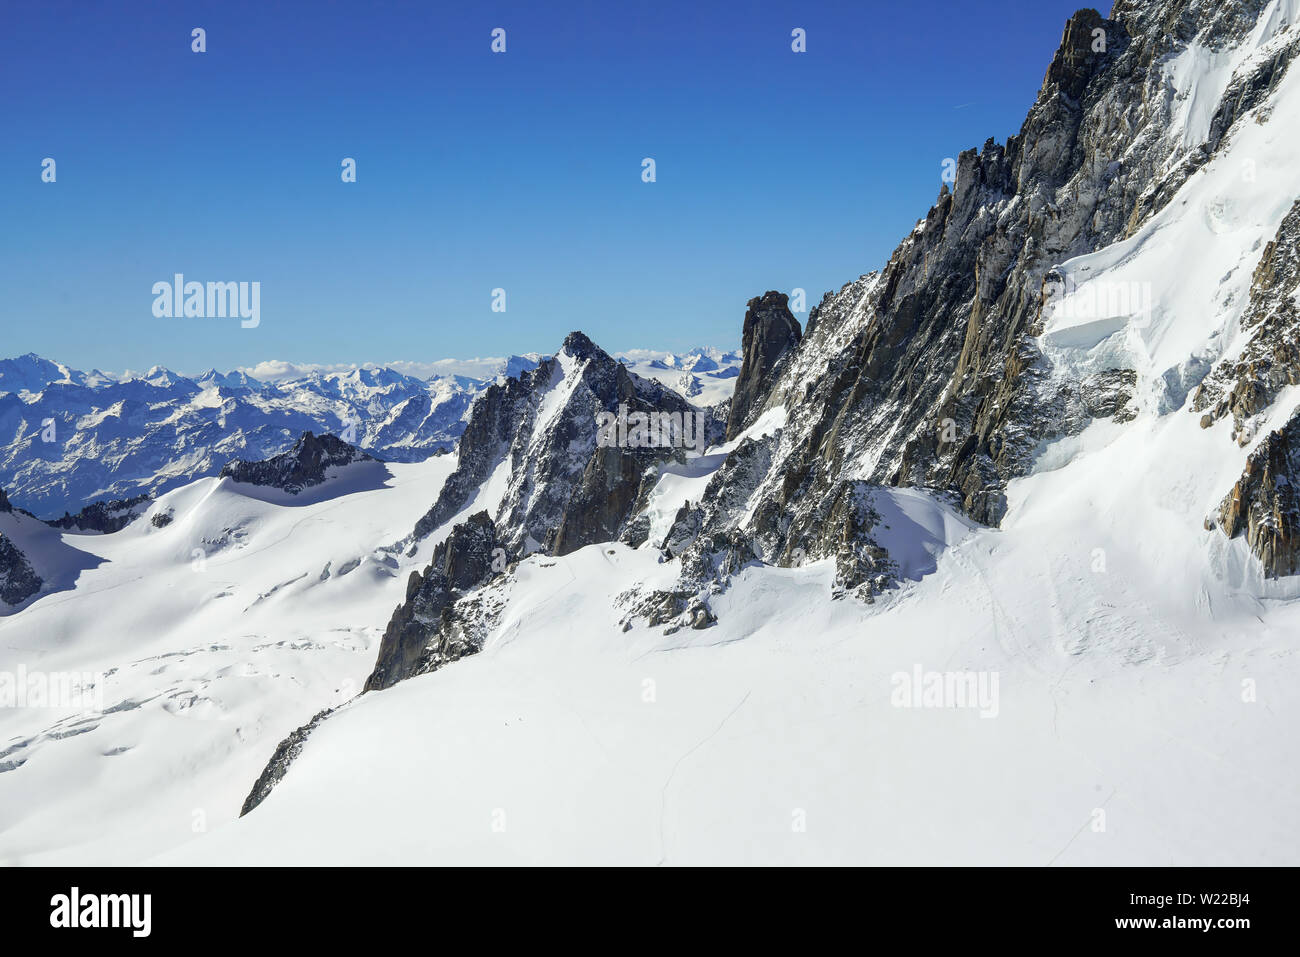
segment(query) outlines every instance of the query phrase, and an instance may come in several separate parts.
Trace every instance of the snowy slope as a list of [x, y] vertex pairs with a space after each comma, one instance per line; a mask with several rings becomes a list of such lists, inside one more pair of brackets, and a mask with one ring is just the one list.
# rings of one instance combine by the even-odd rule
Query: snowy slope
[[[877, 610], [850, 601], [828, 602], [829, 562], [794, 569], [748, 568], [714, 601], [720, 623], [702, 633], [618, 628], [617, 596], [632, 582], [668, 581], [674, 571], [651, 549], [602, 544], [559, 558], [533, 555], [498, 585], [508, 608], [481, 654], [351, 703], [316, 730], [287, 778], [255, 812], [235, 822], [237, 806], [279, 735], [348, 696], [368, 667], [377, 623], [402, 584], [373, 567], [385, 594], [329, 602], [310, 579], [284, 586], [258, 618], [205, 627], [215, 613], [109, 655], [69, 649], [66, 662], [129, 661], [111, 698], [149, 701], [99, 720], [92, 734], [56, 740], [49, 733], [6, 757], [29, 762], [0, 778], [0, 798], [16, 823], [0, 833], [3, 859], [209, 863], [724, 863], [1292, 863], [1300, 834], [1288, 809], [1297, 767], [1294, 635], [1300, 606], [1266, 599], [1262, 582], [1228, 582], [1205, 534], [1139, 500], [1128, 511], [1098, 494], [1100, 475], [1143, 473], [1165, 450], [1158, 437], [1139, 430], [1016, 484], [1011, 519], [1003, 530], [976, 529], [918, 490], [881, 490], [878, 506], [921, 573]], [[396, 487], [267, 513], [203, 481], [164, 500], [208, 539], [237, 524], [256, 529], [243, 552], [281, 536], [348, 529], [354, 552], [387, 538], [439, 477], [399, 470]], [[896, 707], [898, 676], [919, 669], [997, 674], [992, 710]], [[272, 589], [298, 571], [271, 556], [329, 556], [308, 536], [288, 550], [265, 546], [266, 569], [235, 554], [241, 600]], [[372, 839], [375, 809], [419, 800], [424, 824], [395, 844]], [[181, 569], [117, 585], [150, 596], [160, 586], [204, 607], [193, 571]], [[31, 797], [67, 777], [104, 782], [34, 813]], [[91, 844], [96, 824], [66, 836], [62, 823], [73, 813], [111, 824], [118, 838]], [[92, 541], [136, 552], [149, 537], [131, 529]], [[3, 643], [72, 612], [55, 610], [0, 634]], [[191, 831], [195, 809], [206, 812], [209, 833]], [[713, 448], [699, 459], [702, 477], [722, 451]], [[103, 602], [90, 590], [79, 600], [102, 615]]]
[[[1138, 404], [1156, 414], [1181, 407], [1191, 387], [1203, 377], [1210, 364], [1242, 345], [1238, 324], [1260, 253], [1300, 194], [1300, 128], [1290, 120], [1300, 115], [1300, 75], [1290, 70], [1280, 83], [1269, 106], [1275, 122], [1240, 124], [1225, 147], [1190, 179], [1171, 202], [1133, 236], [1099, 251], [1070, 259], [1058, 267], [1066, 292], [1050, 305], [1043, 348], [1058, 373], [1077, 377], [1105, 369], [1132, 368], [1139, 373]], [[1181, 93], [1183, 109], [1168, 136], [1200, 143], [1206, 133], [1208, 103], [1216, 104], [1229, 77], [1268, 59], [1294, 38], [1292, 29], [1270, 36], [1265, 29], [1278, 18], [1293, 24], [1300, 15], [1300, 2], [1291, 2], [1263, 19], [1243, 46], [1212, 55], [1195, 43], [1166, 69], [1170, 85]]]
[[[1146, 627], [1151, 613], [1178, 612], [1177, 603], [1094, 584], [1087, 548], [1043, 558], [1041, 527], [979, 534], [946, 555], [937, 571], [886, 614], [871, 617], [859, 604], [825, 602], [830, 568], [746, 571], [718, 606], [720, 625], [688, 637], [618, 631], [609, 602], [628, 580], [655, 576], [654, 556], [620, 546], [588, 548], [559, 560], [532, 558], [519, 568], [502, 627], [482, 654], [356, 702], [321, 725], [280, 787], [252, 814], [157, 860], [166, 863], [594, 863], [619, 864], [822, 863], [943, 864], [1295, 863], [1300, 830], [1291, 811], [1300, 748], [1295, 741], [1297, 661], [1289, 638], [1299, 624], [1294, 606], [1274, 614], [1243, 645], [1237, 611], [1185, 631], [1185, 612], [1159, 630]], [[895, 675], [919, 668], [997, 673], [996, 717], [965, 710], [894, 707]], [[1087, 605], [1090, 592], [1103, 601], [1093, 615], [1127, 619], [1132, 627], [1115, 646], [1100, 646], [1064, 625], [1079, 609], [1055, 604], [1064, 593]], [[419, 801], [421, 824], [396, 841], [375, 840], [374, 813]], [[1107, 584], [1137, 567], [1115, 552]], [[1258, 682], [1260, 703], [1242, 702], [1242, 680]], [[1091, 830], [1101, 808], [1105, 831]]]
[[67, 708], [0, 708], [0, 862], [129, 862], [194, 838], [195, 828], [232, 819], [275, 743], [322, 708], [357, 694], [373, 663], [379, 631], [406, 584], [396, 560], [374, 549], [403, 532], [452, 467], [450, 456], [418, 464], [361, 463], [338, 470], [332, 480], [292, 497], [226, 480], [204, 479], [162, 496], [149, 514], [171, 513], [173, 522], [159, 529], [146, 519], [112, 535], [61, 534], [40, 524], [47, 547], [32, 550], [33, 561], [47, 571], [56, 559], [76, 581], [75, 591], [44, 595], [17, 614], [0, 620], [0, 672], [103, 672], [103, 713]]

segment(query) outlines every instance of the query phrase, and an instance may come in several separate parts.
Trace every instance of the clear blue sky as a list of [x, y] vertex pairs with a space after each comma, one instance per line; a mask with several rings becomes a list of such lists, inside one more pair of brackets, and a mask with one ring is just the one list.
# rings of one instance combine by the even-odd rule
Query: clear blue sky
[[[34, 352], [83, 368], [231, 368], [273, 358], [304, 362], [382, 362], [554, 350], [568, 330], [580, 328], [609, 350], [737, 344], [746, 300], [766, 290], [805, 287], [812, 306], [824, 292], [880, 265], [938, 195], [942, 159], [1019, 129], [1076, 0], [738, 3], [484, 3], [70, 2], [7, 0], [0, 9], [0, 355]], [[193, 280], [261, 282], [261, 326], [242, 330], [236, 320], [155, 319], [151, 286], [179, 272]], [[357, 159], [358, 182], [341, 183], [342, 158]], [[494, 27], [507, 29], [507, 53], [489, 50]], [[44, 157], [57, 161], [57, 183], [40, 182]], [[193, 27], [206, 29], [207, 53], [191, 52]], [[790, 51], [795, 26], [807, 31], [807, 53]], [[641, 160], [657, 162], [657, 183], [641, 182]], [[490, 311], [495, 287], [507, 290], [507, 312]]]

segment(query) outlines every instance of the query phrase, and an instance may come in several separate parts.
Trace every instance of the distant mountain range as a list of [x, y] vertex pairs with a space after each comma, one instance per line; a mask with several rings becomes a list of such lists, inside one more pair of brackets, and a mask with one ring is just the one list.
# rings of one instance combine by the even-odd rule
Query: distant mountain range
[[[232, 460], [258, 461], [285, 452], [305, 432], [336, 435], [384, 461], [414, 462], [453, 448], [463, 430], [473, 400], [492, 382], [533, 370], [544, 357], [532, 353], [501, 358], [393, 364], [411, 370], [439, 370], [424, 378], [388, 366], [320, 367], [269, 361], [249, 370], [222, 372], [212, 368], [190, 377], [156, 365], [144, 373], [84, 372], [34, 354], [0, 360], [0, 482], [13, 504], [44, 518], [79, 512], [90, 503], [157, 495], [199, 478], [216, 475]], [[728, 399], [739, 364], [739, 353], [699, 348], [684, 354], [639, 350], [619, 356], [625, 365], [674, 389], [697, 405], [712, 405]]]

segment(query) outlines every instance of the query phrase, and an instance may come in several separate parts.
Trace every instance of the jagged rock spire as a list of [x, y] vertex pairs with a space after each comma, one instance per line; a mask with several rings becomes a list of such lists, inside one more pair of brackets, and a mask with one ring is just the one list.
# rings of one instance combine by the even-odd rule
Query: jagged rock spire
[[800, 324], [788, 308], [788, 295], [775, 291], [769, 291], [748, 301], [744, 319], [742, 335], [743, 362], [732, 401], [727, 427], [727, 439], [732, 439], [748, 425], [752, 417], [761, 407], [772, 387], [774, 370], [783, 356], [800, 342], [802, 335]]

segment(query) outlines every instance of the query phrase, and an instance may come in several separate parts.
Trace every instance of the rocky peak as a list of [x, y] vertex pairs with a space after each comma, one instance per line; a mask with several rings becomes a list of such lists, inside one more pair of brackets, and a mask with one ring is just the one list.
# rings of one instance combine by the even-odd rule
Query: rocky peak
[[1094, 9], [1081, 9], [1066, 22], [1060, 46], [1048, 69], [1043, 82], [1043, 95], [1062, 94], [1076, 102], [1118, 38], [1112, 34], [1108, 35], [1108, 30], [1113, 30], [1119, 25], [1105, 19]]
[[4, 490], [0, 487], [0, 512], [8, 513], [13, 511], [11, 506]]
[[326, 480], [327, 470], [358, 462], [375, 460], [355, 447], [330, 434], [316, 435], [306, 430], [290, 450], [260, 462], [233, 461], [222, 469], [220, 476], [240, 483], [275, 487], [296, 495], [304, 488], [321, 484]]
[[[423, 574], [411, 577], [406, 600], [390, 621], [368, 689], [386, 687], [400, 679], [477, 650], [478, 599], [470, 594], [504, 566], [536, 551], [559, 556], [592, 543], [616, 540], [625, 531], [664, 462], [685, 460], [688, 437], [697, 452], [721, 438], [721, 423], [660, 383], [638, 377], [581, 333], [567, 335], [560, 351], [520, 377], [495, 382], [475, 402], [459, 448], [457, 466], [443, 486], [436, 501], [400, 546], [416, 551], [420, 542], [477, 502], [487, 507], [452, 527]], [[601, 423], [620, 418], [630, 425], [637, 416], [661, 416], [684, 427], [680, 443], [646, 444], [631, 439], [635, 428], [616, 429], [600, 438]], [[490, 476], [505, 487], [498, 500], [482, 499]]]
[[605, 359], [609, 359], [608, 355], [595, 344], [590, 338], [580, 331], [573, 331], [568, 334], [562, 344], [561, 351], [568, 355], [578, 359], [588, 359], [598, 355]]
[[[668, 554], [682, 558], [682, 573], [675, 589], [627, 598], [633, 615], [664, 622], [726, 582], [690, 569], [718, 569], [745, 557], [783, 565], [802, 558], [835, 556], [838, 587], [870, 600], [891, 582], [891, 561], [874, 540], [873, 488], [880, 485], [922, 486], [986, 524], [999, 524], [1006, 510], [1006, 481], [1029, 470], [1043, 441], [1079, 432], [1094, 419], [1130, 420], [1137, 370], [1109, 368], [1075, 377], [1055, 374], [1039, 345], [1046, 294], [1058, 263], [1129, 236], [1162, 207], [1221, 141], [1190, 145], [1168, 135], [1174, 108], [1160, 64], [1179, 47], [1153, 15], [1160, 4], [1142, 4], [1108, 20], [1088, 9], [1072, 17], [1019, 135], [960, 153], [953, 189], [942, 187], [935, 205], [894, 253], [884, 269], [827, 294], [810, 317], [807, 333], [766, 363], [767, 376], [747, 377], [764, 353], [751, 347], [755, 305], [777, 306], [773, 293], [751, 304], [745, 330], [746, 359], [727, 431], [733, 437], [765, 409], [783, 408], [786, 426], [759, 442], [741, 444], [717, 473], [699, 504], [683, 508], [663, 545]], [[1251, 543], [1262, 556], [1283, 553], [1287, 504], [1275, 490], [1290, 488], [1284, 477], [1242, 493], [1256, 508]], [[1280, 240], [1262, 276], [1275, 311], [1294, 275]], [[1201, 24], [1194, 37], [1230, 36], [1239, 25], [1216, 14], [1210, 4], [1183, 4]], [[1284, 474], [1283, 438], [1274, 438], [1254, 474]], [[1271, 78], [1284, 70], [1290, 47], [1266, 62]], [[1256, 86], [1229, 85], [1226, 97], [1239, 99]]]
[[742, 342], [743, 361], [731, 405], [726, 434], [728, 441], [739, 434], [750, 422], [770, 391], [774, 371], [783, 356], [800, 342], [802, 335], [801, 326], [788, 308], [788, 295], [775, 291], [769, 291], [748, 301], [743, 323]]
[[598, 422], [601, 415], [669, 415], [707, 430], [700, 443], [717, 438], [715, 421], [660, 383], [637, 376], [578, 331], [567, 336], [560, 352], [519, 377], [492, 384], [475, 402], [459, 447], [457, 467], [446, 481], [435, 502], [401, 546], [416, 544], [470, 505], [495, 470], [506, 470], [506, 491], [491, 511], [512, 558], [538, 550], [559, 554], [595, 541], [616, 539], [638, 495], [643, 477], [659, 462], [685, 457], [683, 447], [598, 443]]
[[[952, 189], [941, 188], [935, 205], [897, 249], [880, 275], [851, 282], [819, 304], [807, 335], [782, 360], [761, 406], [785, 406], [790, 420], [772, 461], [781, 478], [767, 492], [784, 508], [786, 488], [817, 496], [833, 494], [845, 466], [869, 468], [843, 477], [893, 485], [917, 485], [955, 492], [963, 510], [979, 521], [997, 525], [1006, 511], [1005, 483], [1029, 470], [1041, 442], [1081, 430], [1093, 416], [1125, 412], [1133, 370], [1114, 369], [1105, 383], [1087, 383], [1055, 377], [1039, 345], [1044, 285], [1057, 264], [1133, 234], [1205, 163], [1224, 137], [1189, 146], [1170, 132], [1178, 106], [1161, 67], [1189, 38], [1172, 35], [1160, 12], [1176, 5], [1199, 25], [1191, 34], [1203, 40], [1243, 38], [1241, 17], [1220, 15], [1218, 4], [1126, 4], [1109, 20], [1088, 9], [1070, 18], [1038, 95], [1017, 136], [960, 153]], [[739, 387], [728, 432], [756, 417]], [[1295, 43], [1264, 62], [1270, 77], [1278, 77], [1295, 51]], [[1230, 84], [1224, 100], [1240, 101], [1246, 88]], [[1101, 389], [1105, 401], [1088, 400]]]

